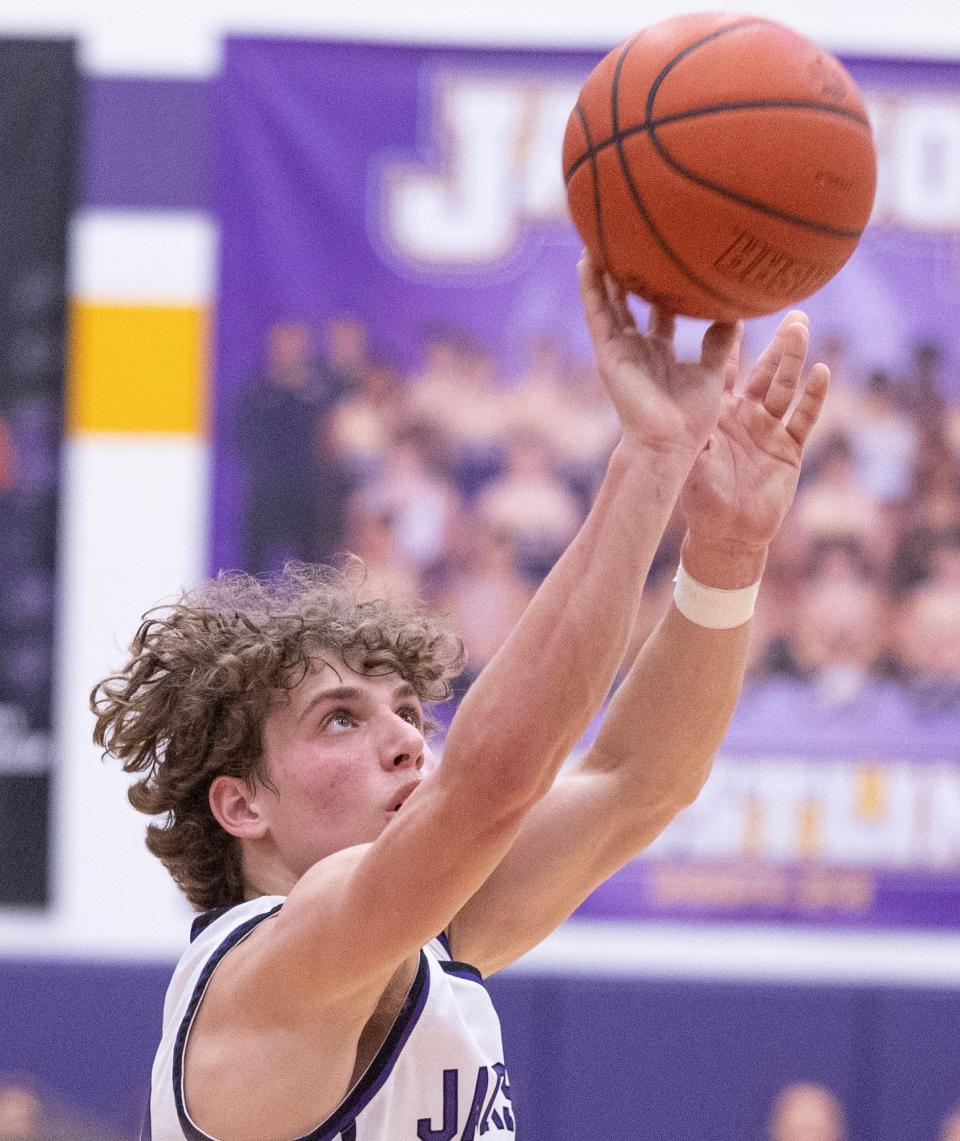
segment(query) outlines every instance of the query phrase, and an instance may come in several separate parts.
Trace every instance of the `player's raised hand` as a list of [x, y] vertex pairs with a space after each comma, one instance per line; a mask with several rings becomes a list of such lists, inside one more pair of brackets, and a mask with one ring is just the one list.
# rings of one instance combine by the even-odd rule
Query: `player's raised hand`
[[674, 316], [656, 308], [652, 310], [648, 334], [639, 332], [621, 288], [597, 268], [585, 251], [578, 265], [581, 296], [601, 376], [627, 433], [644, 445], [664, 452], [697, 455], [716, 425], [722, 405], [726, 374], [739, 338], [739, 324], [714, 322], [704, 335], [700, 362], [678, 361], [674, 348]]
[[819, 362], [804, 374], [809, 338], [807, 316], [794, 310], [783, 319], [771, 341], [758, 360], [742, 392], [734, 389], [735, 369], [729, 370], [719, 423], [692, 468], [679, 500], [692, 538], [703, 545], [763, 549], [777, 532], [795, 496], [804, 449], [822, 408], [829, 384], [829, 369]]

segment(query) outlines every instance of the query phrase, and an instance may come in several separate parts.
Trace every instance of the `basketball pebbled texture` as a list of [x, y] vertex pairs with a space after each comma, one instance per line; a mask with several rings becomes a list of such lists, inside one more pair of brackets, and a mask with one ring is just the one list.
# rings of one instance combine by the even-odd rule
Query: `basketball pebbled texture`
[[755, 17], [710, 13], [666, 19], [624, 42], [605, 57], [586, 80], [568, 122], [563, 149], [563, 166], [571, 217], [595, 260], [630, 291], [675, 312], [694, 317], [730, 319], [776, 312], [810, 295], [835, 275], [852, 254], [870, 217], [876, 185], [876, 160], [870, 126], [860, 93], [846, 70], [828, 51], [780, 24]]

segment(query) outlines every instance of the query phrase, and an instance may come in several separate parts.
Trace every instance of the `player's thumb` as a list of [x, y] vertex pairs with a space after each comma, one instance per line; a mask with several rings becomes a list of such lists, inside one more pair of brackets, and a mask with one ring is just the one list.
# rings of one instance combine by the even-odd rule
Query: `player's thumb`
[[701, 364], [704, 369], [716, 372], [722, 372], [736, 349], [742, 331], [740, 322], [718, 322], [711, 324], [704, 335], [701, 350]]

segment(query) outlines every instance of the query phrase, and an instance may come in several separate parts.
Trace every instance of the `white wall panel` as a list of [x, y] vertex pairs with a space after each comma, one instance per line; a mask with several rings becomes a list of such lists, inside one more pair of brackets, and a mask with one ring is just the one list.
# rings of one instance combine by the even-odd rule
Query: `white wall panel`
[[[402, 6], [385, 0], [354, 0], [349, 4], [279, 0], [266, 6], [258, 0], [168, 0], [164, 4], [124, 3], [119, 0], [5, 0], [0, 17], [0, 33], [37, 34], [53, 32], [80, 36], [82, 65], [91, 73], [112, 74], [210, 76], [219, 69], [224, 33], [299, 35], [413, 42], [610, 47], [641, 26], [697, 6], [659, 0], [640, 6], [617, 0], [559, 0], [548, 7], [505, 0], [489, 0], [482, 4], [452, 4], [445, 0], [415, 0]], [[943, 58], [960, 58], [960, 25], [953, 0], [931, 0], [910, 6], [897, 0], [880, 0], [869, 7], [818, 0], [798, 5], [779, 0], [754, 0], [741, 10], [781, 20], [839, 52]]]
[[79, 210], [72, 221], [70, 237], [69, 293], [87, 303], [176, 306], [207, 304], [215, 292], [217, 227], [209, 215], [183, 211], [88, 210]]

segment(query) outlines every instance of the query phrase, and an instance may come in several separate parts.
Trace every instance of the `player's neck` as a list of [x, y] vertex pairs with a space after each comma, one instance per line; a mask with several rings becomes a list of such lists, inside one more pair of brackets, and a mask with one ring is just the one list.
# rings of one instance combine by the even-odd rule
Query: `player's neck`
[[242, 844], [242, 859], [244, 886], [244, 898], [248, 900], [267, 895], [288, 895], [297, 881], [297, 876], [283, 863], [275, 852], [266, 852], [251, 845]]

